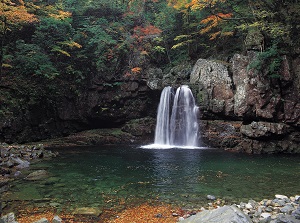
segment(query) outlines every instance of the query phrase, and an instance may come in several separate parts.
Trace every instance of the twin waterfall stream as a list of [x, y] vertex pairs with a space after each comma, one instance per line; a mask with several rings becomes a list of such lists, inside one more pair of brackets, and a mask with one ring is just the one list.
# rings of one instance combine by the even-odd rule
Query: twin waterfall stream
[[164, 88], [161, 94], [160, 101], [158, 108], [157, 119], [154, 144], [145, 146], [142, 148], [169, 148], [178, 147], [193, 148], [197, 148], [199, 143], [198, 130], [199, 129], [197, 119], [198, 112], [198, 108], [195, 104], [195, 100], [191, 91], [189, 87], [184, 85], [176, 89], [169, 86]]

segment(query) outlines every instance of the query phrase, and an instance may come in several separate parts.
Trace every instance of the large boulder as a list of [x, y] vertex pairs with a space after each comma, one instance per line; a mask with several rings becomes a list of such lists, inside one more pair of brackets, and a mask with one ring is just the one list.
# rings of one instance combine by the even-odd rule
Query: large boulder
[[180, 222], [183, 223], [232, 223], [230, 222], [239, 223], [252, 223], [251, 219], [239, 209], [235, 206], [233, 205], [231, 206], [225, 206], [212, 210], [206, 210], [201, 212], [182, 221]]
[[203, 59], [199, 59], [194, 66], [191, 74], [190, 81], [191, 84], [197, 84], [199, 88], [197, 95], [197, 102], [208, 110], [212, 111], [214, 113], [229, 115], [233, 112], [233, 88], [232, 81], [229, 75], [227, 67], [221, 63], [207, 60]]

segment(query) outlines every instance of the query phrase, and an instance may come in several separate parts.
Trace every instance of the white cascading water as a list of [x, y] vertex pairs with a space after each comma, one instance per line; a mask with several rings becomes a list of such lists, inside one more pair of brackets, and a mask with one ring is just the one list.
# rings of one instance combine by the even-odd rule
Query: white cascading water
[[159, 144], [163, 145], [165, 144], [169, 145], [170, 143], [170, 119], [168, 118], [170, 115], [171, 103], [172, 89], [169, 85], [168, 87], [165, 87], [161, 94], [160, 101], [158, 108], [158, 112], [157, 119], [155, 134], [155, 144]]
[[165, 87], [162, 92], [158, 109], [157, 120], [154, 145], [158, 145], [180, 147], [198, 147], [198, 125], [197, 118], [198, 108], [195, 104], [195, 100], [191, 91], [188, 86], [181, 86], [176, 90], [176, 94], [171, 87]]

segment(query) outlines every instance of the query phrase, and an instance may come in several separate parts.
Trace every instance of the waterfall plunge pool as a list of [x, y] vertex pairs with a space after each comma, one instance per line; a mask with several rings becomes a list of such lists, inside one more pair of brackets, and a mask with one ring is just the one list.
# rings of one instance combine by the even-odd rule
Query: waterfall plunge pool
[[21, 202], [32, 206], [47, 202], [43, 205], [52, 205], [61, 210], [73, 210], [77, 207], [86, 207], [115, 208], [120, 205], [157, 200], [186, 207], [199, 207], [208, 202], [205, 197], [210, 194], [230, 202], [246, 201], [253, 199], [259, 201], [265, 198], [273, 198], [275, 194], [284, 194], [288, 196], [300, 194], [300, 168], [299, 155], [290, 155], [286, 154], [276, 155], [252, 155], [232, 153], [217, 149], [142, 149], [136, 146], [106, 146], [63, 148], [58, 150], [60, 155], [52, 160], [31, 164], [31, 170], [45, 169], [51, 174], [46, 180], [28, 181], [21, 179], [14, 181], [10, 191], [2, 196], [2, 200], [9, 203], [12, 208], [15, 203]]

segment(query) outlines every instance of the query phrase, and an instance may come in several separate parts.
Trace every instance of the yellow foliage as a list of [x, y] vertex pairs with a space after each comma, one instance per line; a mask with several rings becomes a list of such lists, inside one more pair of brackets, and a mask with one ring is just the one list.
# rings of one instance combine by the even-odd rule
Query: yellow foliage
[[57, 47], [52, 48], [51, 52], [52, 51], [53, 52], [57, 52], [61, 54], [66, 56], [71, 57], [71, 56], [68, 52], [63, 50], [60, 48], [56, 46]]
[[67, 18], [71, 17], [72, 13], [71, 12], [61, 11], [63, 10], [59, 10], [55, 13], [50, 13], [49, 16], [58, 20], [63, 20]]
[[2, 66], [4, 68], [12, 68], [13, 66], [9, 64], [3, 63]]
[[59, 44], [69, 46], [67, 47], [74, 48], [80, 48], [83, 46], [78, 43], [74, 41], [62, 41], [64, 42], [59, 42]]

